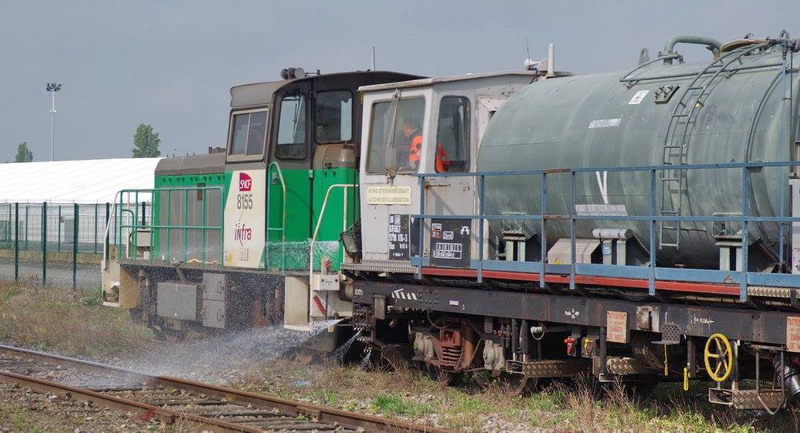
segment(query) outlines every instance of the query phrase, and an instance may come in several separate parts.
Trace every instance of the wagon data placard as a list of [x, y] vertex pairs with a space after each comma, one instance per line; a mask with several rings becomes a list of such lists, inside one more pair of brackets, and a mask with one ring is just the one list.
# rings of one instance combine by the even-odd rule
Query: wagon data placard
[[409, 219], [409, 215], [390, 214], [388, 228], [388, 251], [390, 260], [410, 260], [410, 242]]
[[469, 267], [470, 261], [470, 247], [471, 221], [467, 219], [447, 220], [431, 219], [430, 241], [431, 249], [430, 261], [432, 266], [451, 267]]

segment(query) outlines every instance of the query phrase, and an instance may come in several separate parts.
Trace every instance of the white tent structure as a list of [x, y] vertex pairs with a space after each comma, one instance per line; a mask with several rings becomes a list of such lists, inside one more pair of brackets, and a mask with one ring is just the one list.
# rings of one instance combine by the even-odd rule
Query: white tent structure
[[[108, 159], [0, 164], [0, 202], [39, 203], [43, 202], [64, 204], [68, 203], [89, 204], [114, 202], [116, 193], [123, 189], [152, 189], [154, 185], [154, 175], [156, 166], [161, 158], [121, 158], [119, 159]], [[140, 201], [149, 201], [149, 196], [140, 196]]]
[[[112, 224], [120, 223], [130, 225], [134, 217], [144, 225], [150, 218], [150, 193], [128, 194], [122, 197], [117, 196], [118, 191], [137, 189], [151, 190], [154, 186], [155, 168], [161, 158], [133, 158], [0, 164], [0, 249], [9, 248], [15, 239], [19, 239], [19, 246], [21, 250], [39, 251], [45, 239], [49, 251], [72, 251], [77, 236], [79, 251], [99, 253], [106, 234], [106, 221], [115, 214], [123, 217], [122, 221], [111, 220]], [[121, 199], [126, 212], [114, 211], [113, 203], [120, 204]]]

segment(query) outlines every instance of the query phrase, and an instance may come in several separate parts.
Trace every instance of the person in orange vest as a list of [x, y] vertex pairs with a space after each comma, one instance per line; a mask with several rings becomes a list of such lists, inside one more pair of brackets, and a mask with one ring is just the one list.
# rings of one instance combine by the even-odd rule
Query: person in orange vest
[[451, 163], [447, 156], [447, 153], [441, 143], [437, 143], [437, 147], [435, 161], [435, 168], [437, 173], [443, 173], [448, 171]]
[[[406, 119], [403, 123], [403, 131], [409, 145], [409, 165], [413, 168], [418, 167], [421, 156], [422, 136], [419, 122], [413, 119]], [[450, 161], [447, 156], [447, 153], [441, 143], [437, 143], [436, 151], [435, 164], [436, 172], [440, 173], [447, 172], [450, 165]]]
[[404, 135], [408, 141], [409, 148], [408, 159], [409, 165], [413, 168], [418, 167], [420, 161], [421, 155], [422, 137], [420, 124], [416, 119], [406, 118], [403, 123], [403, 131]]

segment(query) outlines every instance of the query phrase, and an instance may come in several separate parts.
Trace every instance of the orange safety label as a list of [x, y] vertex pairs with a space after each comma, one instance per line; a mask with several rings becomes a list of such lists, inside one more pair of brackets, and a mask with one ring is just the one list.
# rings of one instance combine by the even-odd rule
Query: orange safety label
[[607, 311], [607, 325], [606, 338], [608, 342], [623, 343], [627, 343], [628, 339], [627, 312]]
[[796, 317], [787, 317], [786, 332], [786, 341], [787, 351], [794, 352], [800, 352], [800, 317], [794, 316]]

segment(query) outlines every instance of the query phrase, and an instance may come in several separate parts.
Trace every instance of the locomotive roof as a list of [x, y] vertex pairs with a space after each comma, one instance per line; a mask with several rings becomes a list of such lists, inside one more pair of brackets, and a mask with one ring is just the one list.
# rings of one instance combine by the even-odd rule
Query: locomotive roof
[[392, 90], [399, 88], [406, 88], [430, 86], [436, 84], [450, 82], [473, 80], [498, 77], [514, 76], [519, 77], [528, 77], [532, 80], [540, 73], [536, 71], [496, 71], [498, 72], [476, 73], [469, 73], [461, 75], [447, 76], [415, 79], [401, 82], [367, 85], [359, 87], [359, 91], [369, 91]]
[[230, 91], [231, 95], [231, 108], [242, 108], [271, 103], [273, 94], [280, 88], [291, 82], [296, 81], [295, 79], [277, 81], [247, 84], [232, 87]]
[[258, 83], [245, 84], [232, 87], [230, 91], [231, 95], [231, 108], [245, 108], [268, 104], [272, 102], [272, 95], [281, 88], [291, 83], [314, 80], [321, 81], [331, 81], [340, 80], [345, 81], [359, 76], [367, 81], [370, 80], [376, 82], [412, 80], [422, 78], [421, 76], [389, 71], [351, 71], [317, 75], [311, 75], [301, 78]]

